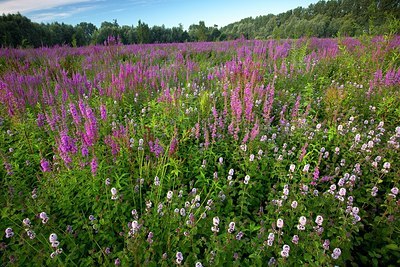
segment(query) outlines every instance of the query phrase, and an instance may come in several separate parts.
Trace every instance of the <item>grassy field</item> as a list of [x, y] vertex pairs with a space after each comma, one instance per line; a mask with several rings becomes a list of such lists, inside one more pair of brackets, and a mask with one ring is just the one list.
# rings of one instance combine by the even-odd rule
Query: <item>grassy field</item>
[[0, 258], [3, 266], [175, 266], [400, 266], [399, 166], [400, 115], [400, 36], [367, 37], [360, 38], [279, 40], [257, 41], [238, 40], [230, 42], [123, 46], [117, 43], [79, 48], [61, 47], [20, 50], [4, 48], [0, 50], [0, 180], [1, 225]]

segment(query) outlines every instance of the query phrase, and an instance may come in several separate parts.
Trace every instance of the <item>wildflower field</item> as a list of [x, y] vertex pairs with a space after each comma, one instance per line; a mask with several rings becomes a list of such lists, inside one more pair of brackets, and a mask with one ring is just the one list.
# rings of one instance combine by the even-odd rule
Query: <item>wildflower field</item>
[[18, 50], [4, 48], [0, 50], [0, 210], [0, 259], [3, 266], [269, 266], [400, 266], [400, 196], [399, 192], [400, 164], [400, 36], [365, 37], [357, 38], [280, 40], [256, 41], [238, 40], [229, 42], [137, 45], [124, 46], [111, 37], [104, 45], [78, 48], [62, 47]]

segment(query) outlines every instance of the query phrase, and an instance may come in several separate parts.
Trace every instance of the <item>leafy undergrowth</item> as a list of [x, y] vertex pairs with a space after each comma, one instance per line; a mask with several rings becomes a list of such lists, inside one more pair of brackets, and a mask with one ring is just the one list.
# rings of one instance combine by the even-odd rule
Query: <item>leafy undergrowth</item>
[[42, 265], [79, 266], [108, 265], [135, 266], [263, 266], [267, 265], [292, 266], [398, 266], [400, 262], [399, 184], [400, 99], [399, 36], [354, 39], [306, 39], [287, 41], [245, 41], [156, 45], [68, 47], [0, 51], [5, 67], [0, 74], [0, 151], [1, 219], [1, 260], [5, 266]]

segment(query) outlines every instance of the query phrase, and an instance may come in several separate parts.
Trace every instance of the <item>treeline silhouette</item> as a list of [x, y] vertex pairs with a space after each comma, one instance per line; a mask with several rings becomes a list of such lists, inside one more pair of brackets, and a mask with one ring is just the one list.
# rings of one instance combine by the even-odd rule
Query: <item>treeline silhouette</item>
[[197, 41], [222, 41], [240, 38], [255, 39], [280, 38], [297, 38], [306, 36], [325, 37], [370, 35], [393, 34], [400, 34], [400, 2], [392, 0], [331, 0], [329, 1], [320, 1], [305, 8], [299, 7], [277, 15], [270, 14], [253, 18], [249, 17], [220, 28], [216, 25], [206, 26], [204, 21], [189, 26], [188, 30], [184, 30], [182, 25], [170, 28], [163, 26], [151, 26], [139, 20], [136, 26], [119, 25], [117, 21], [109, 22], [103, 22], [99, 28], [92, 23], [82, 22], [74, 26], [62, 23], [36, 23], [21, 14], [3, 14], [0, 18], [0, 47], [34, 47], [59, 45], [82, 46], [93, 44], [100, 44], [110, 41], [109, 36], [118, 37], [118, 41], [124, 44], [188, 42]]

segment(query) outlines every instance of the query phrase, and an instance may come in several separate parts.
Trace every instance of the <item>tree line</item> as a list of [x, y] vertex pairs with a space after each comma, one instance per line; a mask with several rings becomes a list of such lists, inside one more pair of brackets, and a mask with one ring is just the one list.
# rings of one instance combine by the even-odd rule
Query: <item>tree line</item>
[[255, 18], [246, 18], [221, 28], [221, 32], [226, 35], [228, 39], [233, 39], [243, 36], [249, 39], [284, 38], [298, 38], [306, 36], [321, 37], [354, 36], [359, 36], [365, 34], [373, 35], [390, 34], [400, 34], [400, 1], [390, 0], [331, 0], [329, 1], [320, 1], [315, 4], [310, 4], [307, 8], [299, 7], [277, 15], [270, 14], [265, 16], [259, 16]]
[[124, 44], [189, 42], [196, 41], [222, 41], [240, 38], [255, 39], [280, 38], [297, 38], [305, 36], [326, 37], [335, 37], [339, 35], [354, 36], [365, 34], [383, 34], [387, 33], [396, 34], [400, 33], [400, 2], [392, 0], [331, 0], [329, 1], [320, 1], [305, 8], [299, 7], [277, 15], [270, 14], [254, 18], [249, 17], [221, 28], [217, 25], [206, 26], [204, 21], [189, 26], [188, 30], [184, 30], [182, 25], [170, 28], [163, 26], [151, 26], [139, 20], [136, 26], [119, 25], [117, 21], [101, 23], [100, 27], [88, 22], [82, 22], [74, 26], [58, 22], [48, 23], [36, 23], [21, 14], [3, 14], [0, 18], [0, 47], [34, 47], [59, 45], [82, 46], [93, 44], [101, 44], [107, 41], [110, 36], [118, 37], [119, 41]]

